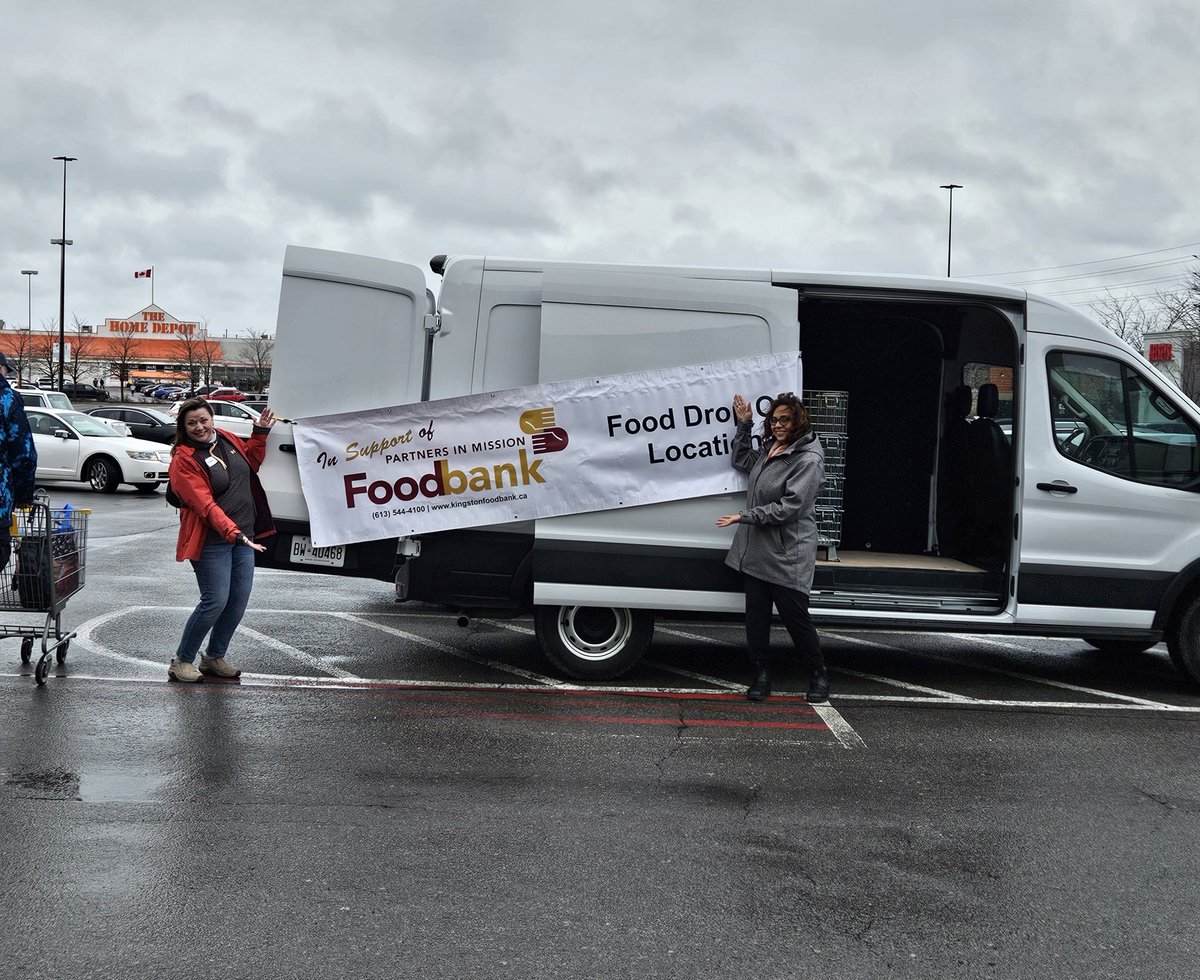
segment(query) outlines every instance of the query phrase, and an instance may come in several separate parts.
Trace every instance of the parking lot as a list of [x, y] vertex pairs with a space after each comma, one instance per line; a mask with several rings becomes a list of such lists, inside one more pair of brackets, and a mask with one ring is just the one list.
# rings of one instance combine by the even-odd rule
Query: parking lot
[[[830, 706], [814, 710], [802, 702], [807, 678], [787, 657], [787, 635], [778, 627], [773, 637], [783, 661], [777, 670], [776, 695], [764, 706], [737, 704], [746, 682], [741, 625], [737, 621], [689, 618], [659, 619], [649, 656], [631, 672], [615, 681], [582, 685], [557, 675], [540, 654], [530, 618], [478, 619], [460, 627], [456, 611], [396, 602], [387, 583], [260, 569], [255, 594], [236, 643], [243, 684], [338, 688], [476, 692], [482, 703], [496, 691], [545, 703], [626, 699], [643, 711], [647, 700], [687, 703], [694, 715], [703, 706], [720, 705], [721, 725], [693, 722], [689, 737], [706, 727], [730, 733], [739, 726], [782, 738], [798, 738], [803, 730], [767, 722], [767, 716], [789, 710], [823, 719], [838, 745], [862, 747], [851, 723], [856, 710], [882, 704], [998, 711], [1057, 711], [1188, 714], [1200, 711], [1200, 697], [1173, 668], [1162, 645], [1135, 657], [1115, 658], [1094, 650], [1080, 640], [969, 635], [823, 631], [823, 641], [835, 684]], [[193, 601], [191, 573], [172, 559], [175, 514], [157, 494], [144, 500], [124, 489], [112, 497], [68, 488], [55, 497], [95, 509], [88, 587], [71, 602], [66, 619], [78, 635], [52, 684], [70, 679], [161, 680], [177, 632]], [[113, 596], [113, 579], [129, 604], [95, 603], [96, 593]]]
[[1117, 661], [1071, 639], [824, 632], [834, 687], [829, 706], [804, 704], [805, 675], [793, 664], [781, 665], [777, 695], [758, 706], [745, 701], [740, 624], [692, 617], [660, 622], [647, 659], [618, 681], [580, 686], [551, 672], [527, 620], [480, 619], [459, 627], [453, 611], [395, 604], [387, 584], [263, 570], [231, 656], [247, 671], [239, 683], [167, 684], [165, 667], [196, 594], [190, 569], [173, 561], [176, 515], [159, 494], [94, 494], [80, 487], [54, 489], [54, 503], [93, 508], [85, 586], [64, 609], [64, 626], [77, 632], [65, 661], [39, 689], [11, 639], [0, 644], [0, 916], [0, 954], [16, 976], [275, 976], [722, 977], [731, 975], [861, 977], [1188, 976], [1198, 952], [1187, 911], [1200, 899], [1197, 698], [1159, 649]]

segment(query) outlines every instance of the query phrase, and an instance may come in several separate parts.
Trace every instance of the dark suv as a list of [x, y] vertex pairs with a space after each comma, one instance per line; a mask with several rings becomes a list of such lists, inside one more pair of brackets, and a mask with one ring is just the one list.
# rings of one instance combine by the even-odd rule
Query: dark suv
[[110, 396], [106, 389], [99, 388], [89, 383], [84, 383], [65, 381], [62, 387], [63, 392], [73, 399], [89, 401], [108, 401]]

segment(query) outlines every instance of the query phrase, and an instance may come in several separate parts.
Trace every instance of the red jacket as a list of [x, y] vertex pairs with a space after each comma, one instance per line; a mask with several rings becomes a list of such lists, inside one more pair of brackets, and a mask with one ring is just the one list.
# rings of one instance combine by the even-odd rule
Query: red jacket
[[[213, 499], [209, 476], [190, 445], [182, 444], [175, 447], [169, 469], [169, 484], [181, 501], [176, 561], [200, 559], [209, 528], [214, 528], [226, 540], [234, 542], [242, 532]], [[218, 428], [218, 434], [243, 455], [250, 467], [251, 490], [256, 510], [256, 520], [253, 537], [257, 539], [276, 533], [264, 491], [256, 474], [265, 456], [268, 429], [255, 429], [248, 441]]]

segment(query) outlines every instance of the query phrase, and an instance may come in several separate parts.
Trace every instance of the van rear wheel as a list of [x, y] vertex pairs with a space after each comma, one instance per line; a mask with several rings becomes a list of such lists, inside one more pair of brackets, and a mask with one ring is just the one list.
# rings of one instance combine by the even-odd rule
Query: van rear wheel
[[540, 606], [535, 609], [536, 634], [544, 653], [553, 664], [569, 676], [586, 680], [600, 680], [618, 677], [634, 666], [643, 656], [653, 636], [653, 612], [614, 607], [570, 606]]
[[1167, 635], [1168, 650], [1172, 661], [1178, 670], [1182, 673], [1195, 685], [1200, 686], [1200, 595], [1193, 595], [1172, 622]]

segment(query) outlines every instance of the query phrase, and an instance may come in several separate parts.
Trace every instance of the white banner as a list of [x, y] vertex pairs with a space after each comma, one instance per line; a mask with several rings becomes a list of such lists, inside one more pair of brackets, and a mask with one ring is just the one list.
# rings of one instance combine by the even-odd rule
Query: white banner
[[317, 547], [390, 538], [433, 531], [627, 507], [744, 490], [745, 478], [731, 468], [730, 445], [734, 429], [732, 397], [739, 392], [755, 404], [757, 422], [780, 391], [801, 392], [801, 363], [797, 352], [695, 366], [559, 382], [356, 413], [312, 417], [295, 422], [295, 438], [302, 488], [310, 514], [313, 546]]

